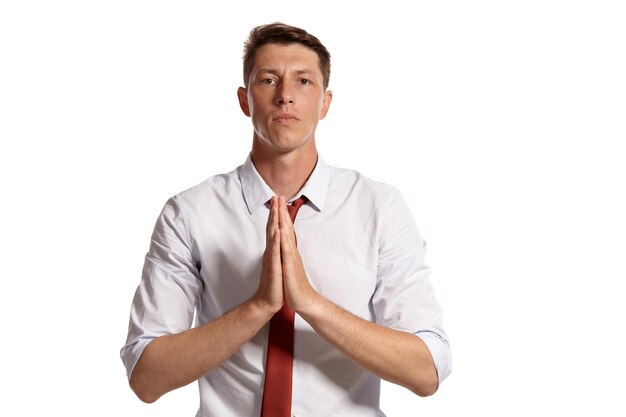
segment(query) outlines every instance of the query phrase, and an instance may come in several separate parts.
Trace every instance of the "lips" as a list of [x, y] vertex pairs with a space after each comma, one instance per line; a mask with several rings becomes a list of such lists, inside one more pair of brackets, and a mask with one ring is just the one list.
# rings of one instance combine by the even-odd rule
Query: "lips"
[[281, 114], [274, 116], [272, 120], [276, 122], [286, 122], [295, 121], [299, 120], [296, 116], [290, 113], [281, 113]]

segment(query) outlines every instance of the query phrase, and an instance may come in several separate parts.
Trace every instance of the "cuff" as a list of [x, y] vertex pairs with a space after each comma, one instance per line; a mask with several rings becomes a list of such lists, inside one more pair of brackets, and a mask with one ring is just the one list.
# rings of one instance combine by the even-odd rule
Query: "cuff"
[[421, 331], [415, 334], [422, 339], [427, 346], [431, 354], [438, 374], [439, 384], [440, 384], [448, 377], [451, 372], [452, 358], [448, 342], [435, 333], [428, 331]]

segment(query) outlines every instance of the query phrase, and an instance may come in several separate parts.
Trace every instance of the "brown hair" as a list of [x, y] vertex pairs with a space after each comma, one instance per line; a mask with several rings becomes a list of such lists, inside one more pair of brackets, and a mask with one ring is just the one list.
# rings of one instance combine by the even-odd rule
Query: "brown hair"
[[325, 91], [328, 87], [330, 75], [330, 54], [324, 45], [314, 36], [299, 28], [278, 22], [275, 23], [258, 26], [251, 31], [247, 40], [244, 44], [243, 69], [244, 84], [247, 88], [249, 79], [254, 63], [255, 53], [261, 46], [272, 43], [281, 44], [300, 44], [308, 48], [317, 53], [319, 60], [319, 66], [323, 76], [323, 86]]

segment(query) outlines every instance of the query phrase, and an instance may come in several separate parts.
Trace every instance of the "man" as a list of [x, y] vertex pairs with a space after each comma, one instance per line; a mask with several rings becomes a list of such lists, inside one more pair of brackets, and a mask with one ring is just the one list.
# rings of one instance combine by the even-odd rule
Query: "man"
[[[315, 128], [329, 110], [333, 94], [327, 89], [330, 71], [330, 55], [318, 39], [301, 29], [278, 23], [254, 28], [246, 43], [244, 61], [244, 86], [237, 91], [241, 109], [254, 126], [252, 149], [246, 163], [230, 173], [215, 176], [169, 200], [157, 221], [142, 275], [132, 306], [128, 340], [121, 353], [134, 392], [145, 402], [153, 402], [166, 392], [199, 380], [201, 401], [198, 416], [358, 416], [379, 416], [380, 378], [397, 383], [422, 396], [432, 395], [450, 371], [450, 355], [446, 336], [442, 329], [440, 311], [428, 279], [429, 269], [423, 262], [425, 245], [400, 194], [391, 187], [366, 178], [356, 172], [327, 166], [316, 151]], [[191, 328], [195, 312], [196, 326]]]

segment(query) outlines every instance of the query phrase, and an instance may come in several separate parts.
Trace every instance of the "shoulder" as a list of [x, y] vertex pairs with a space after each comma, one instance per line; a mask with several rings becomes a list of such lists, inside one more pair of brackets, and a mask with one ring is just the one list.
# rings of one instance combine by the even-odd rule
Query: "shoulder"
[[195, 205], [203, 200], [216, 198], [218, 196], [224, 196], [234, 192], [240, 194], [241, 186], [238, 175], [241, 166], [229, 172], [210, 176], [201, 182], [178, 193], [170, 199], [184, 205]]
[[329, 187], [332, 192], [337, 192], [343, 190], [358, 195], [362, 198], [369, 198], [380, 203], [391, 200], [402, 199], [401, 192], [395, 187], [387, 183], [375, 180], [367, 176], [356, 170], [332, 166], [329, 166]]

